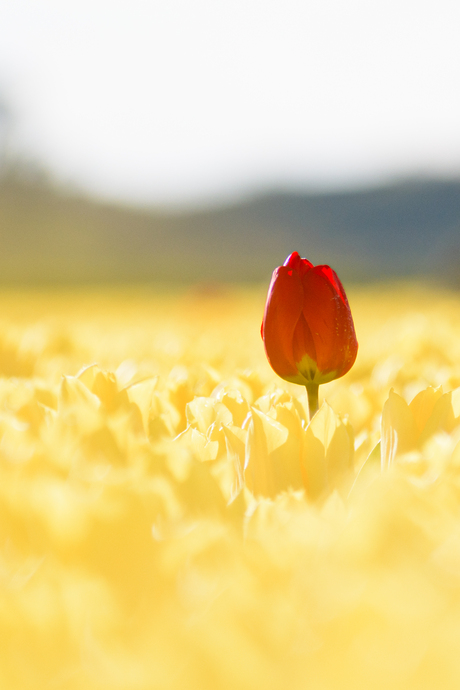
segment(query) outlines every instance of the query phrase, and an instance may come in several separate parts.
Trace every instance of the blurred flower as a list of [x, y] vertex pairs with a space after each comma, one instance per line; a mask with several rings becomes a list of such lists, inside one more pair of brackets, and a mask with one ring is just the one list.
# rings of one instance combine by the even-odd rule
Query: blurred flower
[[415, 450], [422, 449], [433, 435], [442, 432], [450, 433], [459, 425], [458, 410], [459, 389], [443, 394], [441, 386], [434, 388], [430, 386], [424, 390], [420, 391], [409, 404], [392, 389], [383, 407], [381, 422], [381, 461], [382, 469], [388, 469], [396, 458]]
[[328, 494], [334, 489], [347, 493], [353, 474], [354, 439], [353, 430], [347, 419], [343, 419], [333, 411], [325, 401], [305, 431], [303, 441], [301, 457], [301, 468], [304, 485], [309, 498], [315, 499]]
[[273, 274], [266, 303], [261, 332], [268, 361], [275, 372], [285, 380], [310, 387], [331, 381], [347, 373], [355, 361], [358, 347], [352, 316], [344, 289], [335, 272], [327, 265], [314, 266], [295, 251], [288, 257], [283, 266], [276, 268]]

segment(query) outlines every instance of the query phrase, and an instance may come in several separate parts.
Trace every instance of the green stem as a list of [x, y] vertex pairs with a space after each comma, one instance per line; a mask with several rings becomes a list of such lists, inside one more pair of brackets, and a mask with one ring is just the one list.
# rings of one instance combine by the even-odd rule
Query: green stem
[[310, 421], [315, 413], [318, 411], [319, 404], [318, 402], [319, 388], [319, 384], [311, 382], [306, 384], [306, 388], [307, 392], [309, 409], [309, 415]]

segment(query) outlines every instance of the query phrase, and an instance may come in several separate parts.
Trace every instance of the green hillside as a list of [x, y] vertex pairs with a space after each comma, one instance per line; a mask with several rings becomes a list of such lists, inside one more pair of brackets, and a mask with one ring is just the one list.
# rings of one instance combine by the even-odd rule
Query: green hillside
[[454, 283], [458, 281], [460, 258], [460, 181], [413, 181], [376, 189], [338, 194], [274, 193], [252, 198], [218, 209], [188, 213], [168, 213], [100, 202], [46, 183], [5, 174], [0, 180], [0, 279], [3, 284], [93, 283], [107, 282], [197, 282], [266, 280], [275, 266], [294, 248], [315, 263], [330, 263], [348, 280], [369, 280], [389, 277], [430, 275]]

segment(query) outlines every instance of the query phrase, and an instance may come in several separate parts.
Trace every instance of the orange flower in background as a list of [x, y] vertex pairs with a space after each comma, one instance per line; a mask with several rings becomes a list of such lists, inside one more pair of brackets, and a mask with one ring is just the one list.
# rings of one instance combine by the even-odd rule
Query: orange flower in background
[[274, 271], [268, 293], [261, 331], [267, 357], [272, 368], [280, 377], [290, 382], [301, 384], [312, 390], [347, 373], [355, 361], [358, 347], [352, 316], [344, 289], [335, 272], [327, 265], [314, 266], [307, 260], [302, 258], [294, 251], [283, 264]]

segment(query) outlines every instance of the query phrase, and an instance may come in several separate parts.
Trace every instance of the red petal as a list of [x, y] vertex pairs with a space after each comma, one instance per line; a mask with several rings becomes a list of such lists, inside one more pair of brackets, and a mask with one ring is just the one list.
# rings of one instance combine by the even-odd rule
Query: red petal
[[293, 354], [295, 363], [299, 363], [306, 353], [313, 361], [317, 360], [315, 343], [309, 326], [303, 313], [302, 313], [297, 323], [293, 337]]
[[313, 267], [313, 264], [306, 259], [300, 257], [299, 252], [293, 252], [287, 258], [283, 265], [293, 269], [297, 271], [301, 276], [305, 274], [306, 271]]
[[310, 329], [315, 346], [318, 370], [323, 373], [336, 372], [336, 378], [346, 373], [351, 367], [355, 360], [357, 352], [357, 342], [351, 313], [344, 290], [334, 271], [327, 266], [318, 266], [313, 268], [304, 275], [302, 279], [304, 290], [304, 301], [303, 314]]
[[274, 271], [268, 294], [265, 310], [262, 329], [265, 348], [268, 360], [275, 372], [282, 377], [292, 377], [298, 374], [293, 353], [293, 338], [295, 329], [303, 308], [304, 300], [304, 293], [301, 280], [297, 272], [289, 267], [281, 266]]

